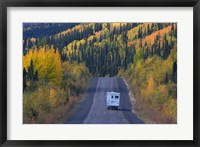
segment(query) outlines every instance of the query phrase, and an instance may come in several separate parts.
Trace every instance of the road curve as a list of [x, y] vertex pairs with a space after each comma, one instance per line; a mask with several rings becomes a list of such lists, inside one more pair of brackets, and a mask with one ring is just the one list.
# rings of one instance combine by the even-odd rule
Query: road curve
[[[85, 100], [80, 103], [79, 107], [72, 117], [65, 123], [72, 124], [124, 124], [142, 124], [143, 122], [137, 118], [137, 117], [131, 110], [131, 104], [128, 92], [128, 90], [122, 78], [112, 77], [101, 77], [97, 78], [92, 78], [89, 84], [86, 95]], [[106, 106], [106, 92], [108, 92], [109, 91], [120, 92], [121, 97], [119, 110], [108, 110]]]

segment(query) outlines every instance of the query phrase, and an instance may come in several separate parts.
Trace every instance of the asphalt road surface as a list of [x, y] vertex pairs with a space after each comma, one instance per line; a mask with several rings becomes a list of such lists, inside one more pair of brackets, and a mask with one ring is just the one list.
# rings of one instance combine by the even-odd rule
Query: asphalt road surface
[[[92, 78], [88, 86], [87, 91], [85, 98], [79, 105], [76, 111], [72, 116], [66, 123], [71, 124], [141, 124], [144, 122], [137, 118], [137, 116], [130, 110], [132, 109], [127, 87], [122, 78], [112, 77], [100, 77], [98, 78]], [[118, 110], [108, 110], [106, 106], [106, 93], [111, 91], [118, 92], [120, 92], [120, 106]]]

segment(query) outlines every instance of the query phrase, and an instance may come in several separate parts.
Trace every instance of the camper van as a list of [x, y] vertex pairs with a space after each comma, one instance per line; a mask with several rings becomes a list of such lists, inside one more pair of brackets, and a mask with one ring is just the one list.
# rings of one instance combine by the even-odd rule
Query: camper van
[[106, 104], [108, 109], [119, 109], [120, 101], [120, 93], [114, 92], [107, 92]]

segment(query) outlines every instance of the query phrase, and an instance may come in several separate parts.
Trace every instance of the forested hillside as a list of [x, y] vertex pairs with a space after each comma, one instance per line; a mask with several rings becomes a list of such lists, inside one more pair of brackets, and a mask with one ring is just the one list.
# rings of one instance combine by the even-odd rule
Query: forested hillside
[[[177, 88], [177, 23], [47, 23], [43, 24], [39, 23], [24, 23], [23, 30], [23, 72], [24, 78], [23, 82], [24, 92], [24, 116], [28, 116], [23, 121], [32, 123], [43, 122], [49, 122], [45, 116], [57, 108], [58, 114], [64, 115], [64, 109], [71, 109], [71, 104], [69, 107], [69, 101], [78, 101], [74, 99], [84, 92], [84, 88], [90, 76], [123, 76], [128, 82], [130, 89], [134, 95], [136, 102], [134, 107], [139, 116], [147, 122], [156, 123], [176, 123], [177, 112], [176, 108]], [[44, 91], [46, 95], [46, 101], [40, 102], [41, 95]], [[31, 99], [38, 102], [31, 103]], [[51, 100], [50, 104], [48, 101], [49, 97]], [[33, 99], [28, 98], [29, 96]]]

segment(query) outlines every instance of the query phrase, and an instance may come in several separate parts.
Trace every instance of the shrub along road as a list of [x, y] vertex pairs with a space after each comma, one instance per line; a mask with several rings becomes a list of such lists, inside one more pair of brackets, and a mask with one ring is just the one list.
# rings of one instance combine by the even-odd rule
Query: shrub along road
[[[80, 103], [78, 108], [74, 114], [66, 123], [71, 124], [83, 124], [81, 123], [88, 124], [141, 124], [144, 122], [137, 118], [137, 117], [132, 111], [131, 104], [129, 96], [127, 87], [122, 78], [110, 77], [100, 77], [98, 78], [92, 78], [89, 84], [86, 95], [84, 100]], [[106, 106], [106, 92], [110, 92], [108, 91], [120, 92], [121, 97], [120, 102], [120, 106], [118, 110], [108, 110]]]

